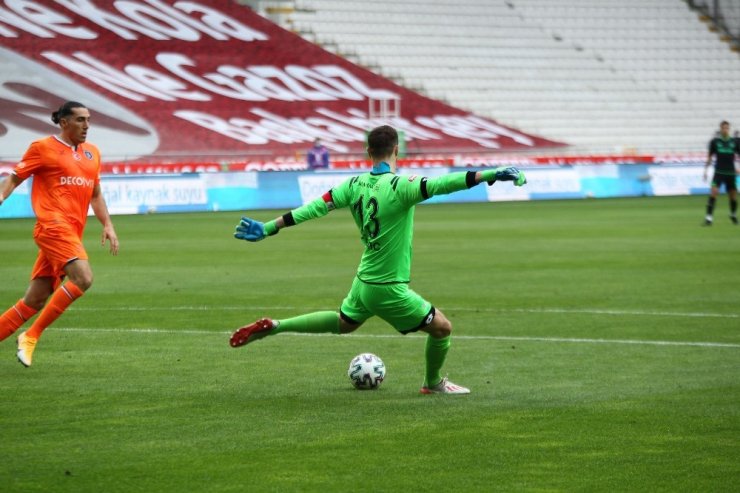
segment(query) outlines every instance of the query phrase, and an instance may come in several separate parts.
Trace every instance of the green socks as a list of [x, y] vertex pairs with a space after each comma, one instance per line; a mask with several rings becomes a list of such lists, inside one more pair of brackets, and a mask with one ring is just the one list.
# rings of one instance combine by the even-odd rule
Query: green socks
[[331, 311], [320, 311], [278, 321], [278, 325], [270, 332], [270, 336], [284, 332], [311, 333], [330, 333], [339, 334], [339, 316], [337, 312]]
[[451, 335], [441, 339], [433, 338], [431, 335], [427, 336], [425, 351], [426, 367], [425, 386], [433, 386], [437, 384], [442, 380], [441, 373], [441, 369], [444, 363], [447, 354], [451, 344]]
[[[338, 313], [333, 311], [320, 311], [277, 321], [278, 325], [271, 331], [270, 336], [285, 332], [306, 333], [330, 333], [339, 334], [339, 327], [340, 323]], [[451, 344], [451, 336], [439, 339], [427, 335], [425, 350], [426, 367], [425, 386], [432, 386], [437, 384], [442, 380], [441, 371]]]

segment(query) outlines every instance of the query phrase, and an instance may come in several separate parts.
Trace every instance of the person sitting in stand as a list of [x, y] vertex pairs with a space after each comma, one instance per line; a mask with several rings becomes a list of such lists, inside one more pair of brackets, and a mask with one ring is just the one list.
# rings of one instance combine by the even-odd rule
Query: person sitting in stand
[[314, 144], [309, 150], [307, 154], [307, 162], [309, 169], [315, 170], [318, 169], [329, 169], [329, 150], [322, 144], [318, 138], [314, 140]]

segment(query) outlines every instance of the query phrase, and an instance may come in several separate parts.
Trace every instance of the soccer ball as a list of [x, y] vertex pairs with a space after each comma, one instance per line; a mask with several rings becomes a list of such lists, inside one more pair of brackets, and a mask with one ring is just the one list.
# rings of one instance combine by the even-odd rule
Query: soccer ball
[[361, 390], [376, 389], [380, 386], [384, 379], [386, 372], [384, 362], [377, 356], [370, 353], [363, 353], [354, 357], [351, 361], [347, 373], [354, 387]]

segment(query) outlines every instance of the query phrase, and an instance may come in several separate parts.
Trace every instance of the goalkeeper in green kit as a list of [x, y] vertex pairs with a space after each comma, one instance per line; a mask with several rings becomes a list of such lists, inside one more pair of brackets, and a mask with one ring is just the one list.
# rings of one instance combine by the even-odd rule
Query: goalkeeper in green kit
[[348, 208], [360, 232], [361, 240], [365, 247], [356, 275], [349, 292], [341, 304], [340, 311], [320, 311], [282, 320], [261, 319], [236, 331], [230, 338], [231, 347], [239, 347], [267, 336], [284, 332], [345, 334], [353, 332], [372, 316], [379, 316], [402, 334], [420, 331], [427, 333], [425, 350], [426, 366], [422, 394], [468, 394], [471, 390], [453, 383], [440, 373], [450, 346], [452, 325], [445, 315], [409, 287], [415, 205], [435, 195], [447, 194], [470, 188], [482, 182], [513, 181], [516, 186], [525, 185], [525, 175], [515, 167], [499, 168], [476, 172], [458, 172], [434, 178], [395, 175], [398, 150], [398, 134], [392, 127], [385, 125], [374, 129], [369, 133], [367, 151], [374, 165], [370, 172], [350, 178], [313, 201], [266, 223], [243, 217], [234, 235], [238, 239], [254, 242], [276, 234], [282, 229], [324, 216], [334, 209]]

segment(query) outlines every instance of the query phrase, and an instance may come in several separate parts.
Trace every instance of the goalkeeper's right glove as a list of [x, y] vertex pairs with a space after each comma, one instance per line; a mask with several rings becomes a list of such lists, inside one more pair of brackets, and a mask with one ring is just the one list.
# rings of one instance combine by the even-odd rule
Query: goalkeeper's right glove
[[235, 238], [252, 242], [256, 242], [261, 240], [268, 236], [276, 234], [278, 230], [274, 220], [267, 223], [260, 222], [247, 217], [243, 217], [237, 226], [234, 235]]
[[515, 167], [499, 167], [492, 170], [486, 170], [482, 172], [482, 177], [490, 186], [496, 181], [513, 181], [515, 186], [521, 186], [527, 183], [524, 173]]

